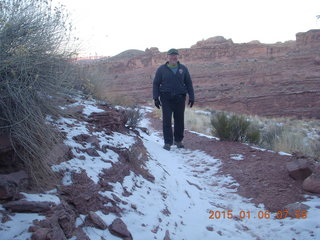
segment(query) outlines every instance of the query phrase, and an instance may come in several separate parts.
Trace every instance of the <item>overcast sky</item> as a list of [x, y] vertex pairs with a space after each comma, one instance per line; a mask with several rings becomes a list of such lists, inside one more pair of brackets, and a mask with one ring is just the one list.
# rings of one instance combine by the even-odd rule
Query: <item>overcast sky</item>
[[70, 12], [73, 24], [76, 28], [75, 34], [80, 38], [82, 50], [80, 55], [89, 56], [112, 56], [129, 49], [135, 49], [144, 50], [151, 47], [158, 47], [161, 52], [166, 51], [170, 48], [189, 48], [198, 41], [216, 36], [223, 36], [228, 39], [232, 39], [236, 43], [240, 43], [258, 40], [263, 43], [274, 43], [280, 41], [295, 40], [295, 33], [320, 28], [320, 20], [315, 16], [320, 15], [320, 0], [173, 0], [163, 0], [159, 1], [153, 0], [87, 0], [83, 1], [75, 0], [53, 0], [63, 3]]

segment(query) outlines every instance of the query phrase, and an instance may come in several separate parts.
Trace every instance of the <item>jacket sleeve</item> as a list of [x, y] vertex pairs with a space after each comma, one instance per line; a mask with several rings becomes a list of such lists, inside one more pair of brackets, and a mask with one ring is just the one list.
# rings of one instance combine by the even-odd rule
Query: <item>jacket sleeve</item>
[[192, 82], [191, 77], [187, 68], [185, 69], [187, 69], [186, 73], [185, 82], [187, 89], [187, 90], [189, 97], [190, 100], [195, 101], [194, 91]]
[[160, 93], [159, 94], [159, 90], [161, 82], [161, 72], [160, 67], [159, 67], [156, 72], [155, 77], [153, 81], [153, 99], [157, 99], [158, 98]]

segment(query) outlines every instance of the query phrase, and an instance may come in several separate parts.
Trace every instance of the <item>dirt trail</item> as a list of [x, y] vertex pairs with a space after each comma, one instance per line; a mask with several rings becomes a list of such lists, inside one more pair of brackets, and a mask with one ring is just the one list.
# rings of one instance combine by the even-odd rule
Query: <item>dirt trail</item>
[[[286, 162], [294, 159], [294, 156], [285, 156], [277, 153], [255, 149], [245, 144], [234, 142], [220, 141], [212, 139], [187, 131], [185, 131], [184, 143], [186, 148], [193, 150], [200, 150], [205, 152], [213, 157], [220, 159], [223, 163], [220, 172], [221, 174], [230, 175], [240, 184], [237, 191], [240, 195], [251, 199], [254, 204], [264, 204], [267, 209], [273, 212], [281, 211], [288, 204], [297, 202], [301, 202], [305, 200], [304, 194], [313, 195], [302, 189], [302, 182], [294, 180], [289, 176], [286, 167]], [[161, 120], [153, 118], [151, 114], [148, 115], [154, 129], [161, 131]], [[238, 156], [243, 160], [234, 160], [233, 158], [237, 159]]]

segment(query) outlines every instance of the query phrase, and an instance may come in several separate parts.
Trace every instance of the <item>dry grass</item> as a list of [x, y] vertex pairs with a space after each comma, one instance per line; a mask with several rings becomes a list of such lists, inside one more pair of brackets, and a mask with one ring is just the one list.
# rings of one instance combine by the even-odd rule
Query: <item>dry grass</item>
[[211, 122], [209, 112], [201, 110], [202, 109], [192, 108], [193, 109], [187, 108], [185, 112], [185, 127], [189, 130], [210, 135], [212, 130], [211, 126]]
[[107, 102], [113, 105], [127, 107], [134, 108], [136, 105], [136, 101], [133, 99], [129, 97], [117, 94], [112, 93], [108, 93], [104, 95]]
[[[267, 118], [256, 116], [245, 116], [249, 121], [260, 129], [261, 137], [261, 141], [256, 145], [278, 152], [299, 153], [305, 156], [320, 160], [320, 120], [310, 119], [312, 120], [301, 120], [289, 118]], [[201, 112], [201, 109], [187, 109], [185, 113], [186, 125], [187, 129], [210, 135], [212, 134], [210, 120], [212, 115], [208, 115]], [[206, 112], [210, 112], [207, 108]], [[212, 110], [212, 114], [216, 112]]]

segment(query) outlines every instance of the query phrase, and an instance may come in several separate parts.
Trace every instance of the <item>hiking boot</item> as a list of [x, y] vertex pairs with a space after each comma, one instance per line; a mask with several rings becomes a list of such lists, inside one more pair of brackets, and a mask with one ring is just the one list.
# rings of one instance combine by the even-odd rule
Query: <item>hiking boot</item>
[[183, 146], [182, 142], [176, 142], [175, 140], [174, 144], [178, 147], [176, 148], [184, 148], [184, 144]]
[[170, 151], [171, 145], [169, 144], [165, 144], [163, 147], [165, 150]]

